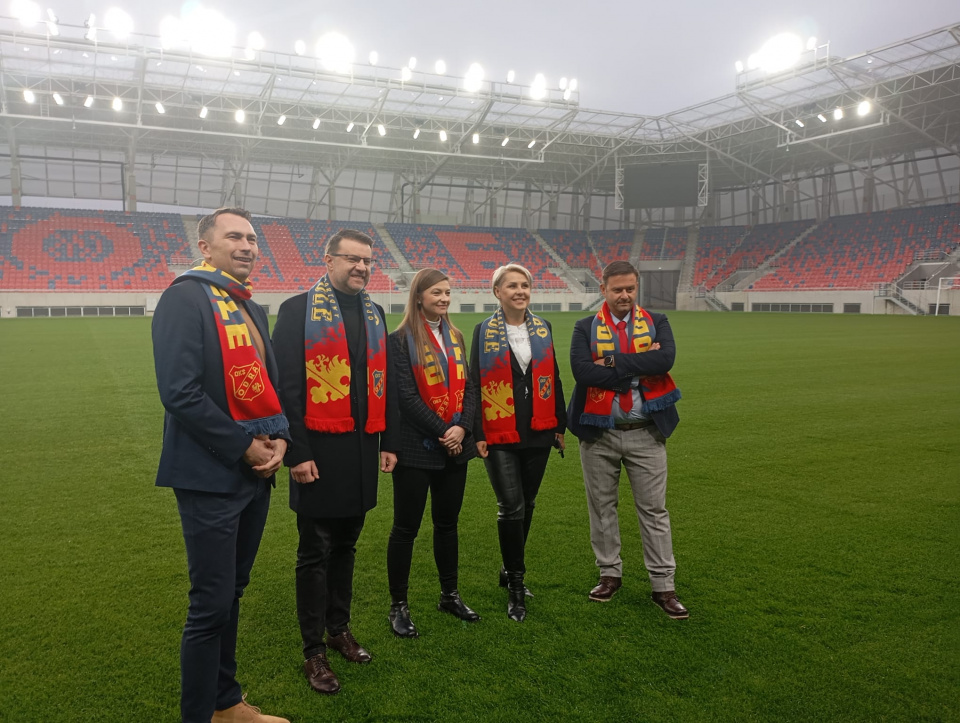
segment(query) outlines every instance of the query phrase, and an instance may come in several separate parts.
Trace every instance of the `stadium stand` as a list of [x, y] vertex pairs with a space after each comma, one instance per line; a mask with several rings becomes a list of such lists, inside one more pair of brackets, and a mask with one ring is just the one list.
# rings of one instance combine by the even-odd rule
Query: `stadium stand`
[[554, 230], [539, 230], [539, 234], [557, 254], [563, 258], [573, 268], [589, 268], [598, 279], [601, 275], [602, 265], [590, 245], [587, 233], [582, 231]]
[[414, 268], [433, 266], [447, 273], [457, 286], [464, 288], [484, 288], [489, 286], [493, 271], [500, 266], [512, 262], [520, 263], [530, 270], [539, 288], [552, 289], [568, 289], [567, 284], [549, 270], [555, 263], [530, 233], [521, 229], [456, 226], [430, 226], [426, 225], [389, 223], [386, 228], [405, 256]]
[[752, 290], [815, 289], [867, 289], [880, 282], [889, 282], [899, 277], [914, 260], [919, 252], [948, 251], [960, 243], [960, 206], [950, 205], [902, 209], [865, 214], [835, 217], [822, 223], [777, 261], [771, 271], [751, 285]]
[[[735, 248], [731, 248], [728, 256], [709, 276], [694, 285], [702, 285], [709, 289], [713, 289], [738, 270], [755, 269], [790, 243], [815, 223], [810, 220], [797, 221], [772, 224], [763, 224], [753, 227]], [[701, 229], [701, 243], [698, 249], [703, 248], [704, 233], [707, 232], [707, 237], [725, 227], [713, 227], [709, 230]], [[747, 227], [735, 227], [743, 229]]]
[[590, 237], [593, 242], [600, 264], [601, 269], [613, 261], [618, 260], [630, 259], [635, 236], [635, 230], [604, 230], [590, 233]]
[[[692, 285], [697, 286], [703, 285], [720, 269], [735, 250], [749, 229], [745, 226], [722, 226], [718, 227], [702, 227], [700, 230]], [[716, 285], [705, 284], [710, 288]]]

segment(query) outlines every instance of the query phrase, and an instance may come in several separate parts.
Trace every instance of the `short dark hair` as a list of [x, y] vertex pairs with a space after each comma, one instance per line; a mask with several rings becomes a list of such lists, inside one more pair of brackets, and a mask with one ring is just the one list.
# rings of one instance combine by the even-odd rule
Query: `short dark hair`
[[633, 264], [627, 261], [620, 260], [609, 263], [602, 271], [602, 280], [605, 285], [609, 277], [614, 276], [632, 274], [639, 279], [639, 272]]
[[372, 248], [374, 243], [373, 239], [366, 234], [358, 230], [352, 229], [342, 229], [329, 238], [325, 247], [325, 254], [331, 255], [337, 253], [341, 240], [346, 239], [354, 240], [366, 244]]
[[250, 222], [252, 218], [251, 213], [245, 209], [238, 207], [222, 207], [207, 215], [201, 218], [198, 224], [198, 238], [205, 238], [206, 234], [214, 227], [219, 216], [225, 214], [237, 215]]

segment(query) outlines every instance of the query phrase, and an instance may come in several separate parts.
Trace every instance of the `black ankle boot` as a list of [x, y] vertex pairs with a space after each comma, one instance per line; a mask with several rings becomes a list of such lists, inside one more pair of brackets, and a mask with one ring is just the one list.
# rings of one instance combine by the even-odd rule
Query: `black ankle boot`
[[419, 634], [411, 619], [407, 601], [400, 601], [392, 604], [390, 608], [389, 619], [394, 634], [399, 637], [412, 638], [417, 638]]
[[[504, 566], [501, 566], [499, 573], [499, 586], [503, 588], [508, 588], [508, 576]], [[523, 590], [525, 596], [530, 598], [534, 598], [534, 594], [524, 585]]]
[[469, 622], [474, 622], [480, 620], [480, 615], [468, 607], [462, 600], [457, 590], [454, 589], [448, 592], [442, 592], [437, 608], [440, 611], [449, 613], [462, 620]]
[[522, 622], [526, 616], [525, 598], [523, 580], [523, 573], [515, 572], [508, 572], [508, 591], [509, 595], [508, 599], [507, 614], [510, 619], [518, 622]]

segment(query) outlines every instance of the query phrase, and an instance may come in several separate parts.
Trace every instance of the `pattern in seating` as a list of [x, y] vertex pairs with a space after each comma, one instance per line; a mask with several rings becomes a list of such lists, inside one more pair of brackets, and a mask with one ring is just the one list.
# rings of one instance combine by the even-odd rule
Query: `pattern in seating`
[[647, 229], [644, 234], [643, 242], [640, 251], [640, 260], [682, 260], [685, 254], [688, 232], [686, 227], [676, 228], [659, 227]]
[[555, 263], [532, 235], [521, 229], [491, 228], [460, 226], [433, 226], [418, 224], [391, 224], [385, 226], [413, 268], [434, 267], [440, 269], [450, 277], [455, 287], [468, 288], [484, 288], [489, 286], [493, 272], [500, 266], [513, 262], [524, 266], [532, 273], [537, 289], [568, 289], [567, 284], [549, 270]]
[[706, 283], [724, 264], [738, 246], [740, 241], [749, 230], [747, 226], [718, 226], [714, 227], [701, 227], [699, 235], [693, 282], [693, 286], [707, 285], [709, 289], [715, 286]]
[[601, 274], [604, 267], [613, 261], [630, 259], [635, 236], [635, 230], [625, 229], [627, 230], [609, 230], [590, 232], [590, 236], [599, 258]]
[[559, 230], [539, 230], [539, 234], [556, 253], [570, 266], [576, 268], [589, 268], [598, 280], [601, 275], [602, 267], [599, 260], [588, 242], [587, 232], [581, 231]]
[[95, 291], [152, 291], [165, 289], [175, 276], [167, 268], [167, 260], [172, 256], [190, 254], [181, 215], [161, 213], [143, 213], [129, 214], [119, 211], [100, 211], [69, 209], [0, 207], [0, 288], [12, 290]]
[[757, 280], [750, 288], [756, 290], [815, 289], [831, 288], [844, 289], [869, 289], [875, 283], [893, 281], [903, 273], [920, 251], [950, 250], [960, 243], [960, 206], [951, 205], [902, 209], [866, 214], [836, 217], [822, 223], [780, 259], [770, 273]]

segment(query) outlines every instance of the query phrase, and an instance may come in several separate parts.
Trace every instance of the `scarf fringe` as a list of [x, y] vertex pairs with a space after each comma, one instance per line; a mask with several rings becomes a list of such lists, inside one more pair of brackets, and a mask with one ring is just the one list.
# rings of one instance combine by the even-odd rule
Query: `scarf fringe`
[[541, 419], [533, 418], [531, 422], [531, 427], [533, 430], [540, 431], [552, 429], [556, 428], [559, 423], [556, 416], [544, 418]]
[[283, 414], [279, 414], [268, 417], [251, 420], [236, 420], [241, 428], [248, 433], [255, 436], [262, 435], [278, 435], [288, 430], [288, 422], [286, 418]]
[[614, 429], [614, 422], [612, 416], [592, 414], [585, 412], [581, 414], [580, 421], [581, 424], [605, 429]]
[[641, 409], [641, 413], [645, 415], [655, 412], [663, 411], [672, 406], [681, 399], [681, 394], [678, 387], [668, 393], [658, 398], [643, 402]]
[[499, 432], [485, 432], [487, 439], [486, 438], [487, 443], [496, 445], [501, 444], [513, 444], [518, 443], [521, 441], [519, 433], [515, 431]]
[[313, 431], [325, 433], [343, 433], [355, 431], [355, 423], [352, 417], [333, 419], [329, 419], [307, 416], [304, 421], [307, 428]]

